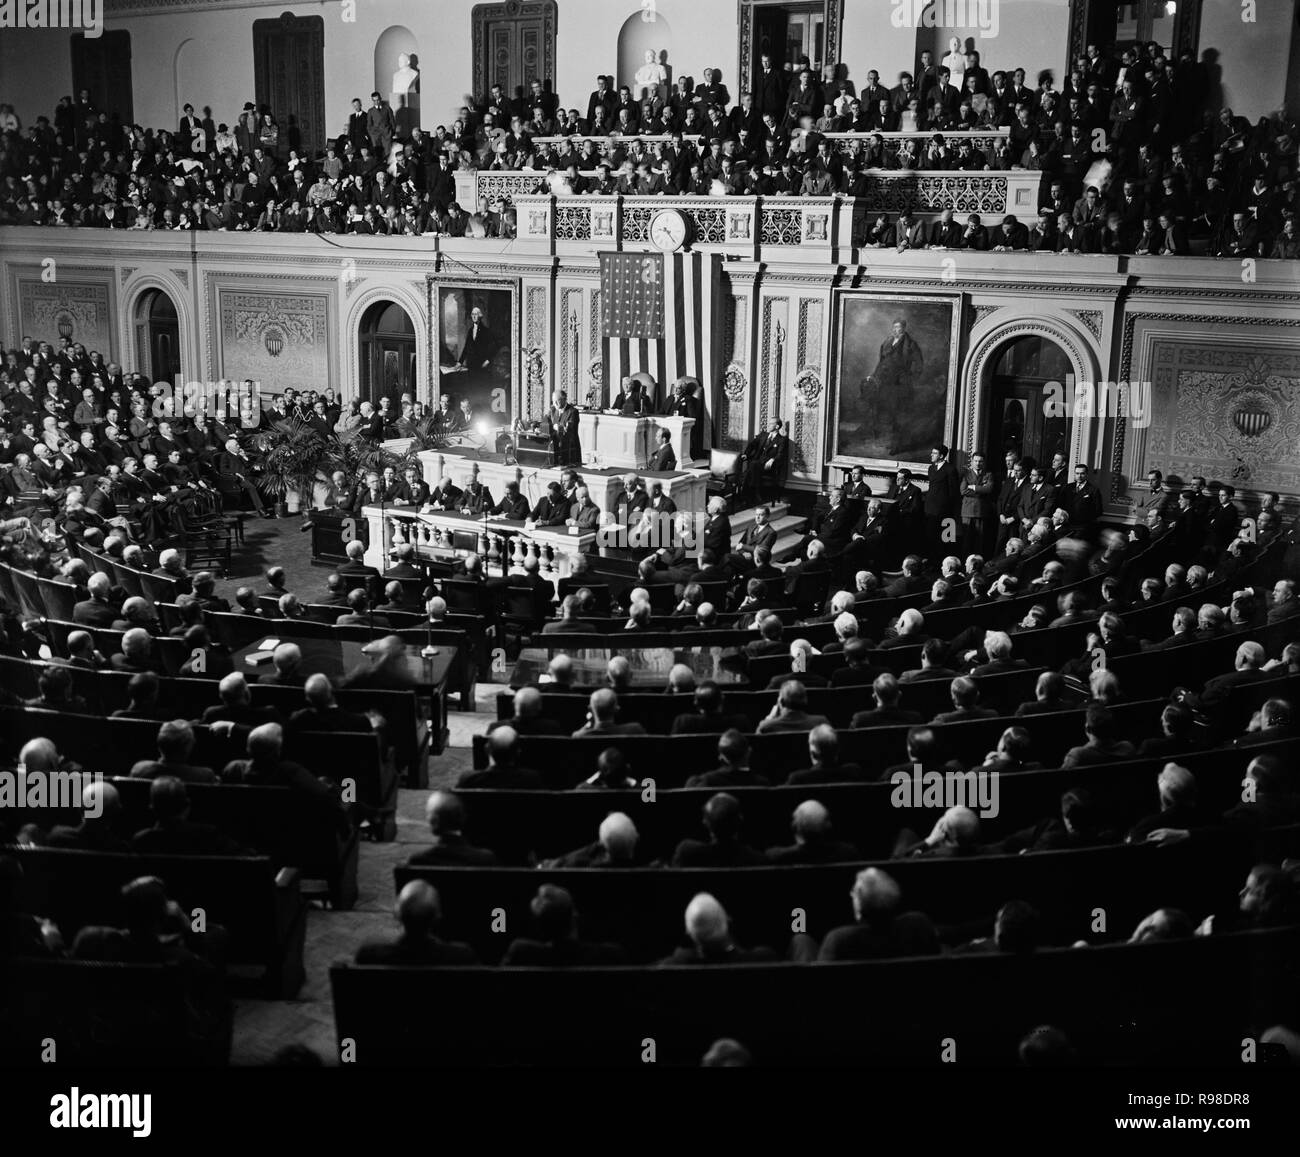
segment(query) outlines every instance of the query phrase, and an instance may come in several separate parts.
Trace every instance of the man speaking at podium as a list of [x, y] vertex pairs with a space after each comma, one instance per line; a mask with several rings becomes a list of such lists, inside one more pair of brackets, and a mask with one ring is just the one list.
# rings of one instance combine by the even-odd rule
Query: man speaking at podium
[[549, 415], [550, 433], [556, 466], [573, 465], [580, 465], [582, 460], [579, 436], [579, 416], [576, 407], [568, 401], [566, 393], [562, 390], [553, 393], [553, 403]]

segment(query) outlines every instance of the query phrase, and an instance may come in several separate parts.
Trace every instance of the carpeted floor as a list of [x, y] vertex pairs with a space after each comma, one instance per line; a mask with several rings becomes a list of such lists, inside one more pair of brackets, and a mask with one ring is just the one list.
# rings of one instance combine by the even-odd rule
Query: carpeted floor
[[[394, 932], [392, 869], [410, 854], [411, 846], [427, 842], [423, 811], [427, 791], [403, 789], [399, 792], [397, 839], [391, 843], [361, 843], [358, 874], [359, 896], [355, 908], [343, 913], [314, 906], [308, 915], [305, 954], [306, 982], [295, 1000], [238, 999], [236, 1008], [232, 1064], [253, 1065], [266, 1063], [285, 1045], [296, 1043], [310, 1047], [329, 1065], [337, 1060], [328, 971], [332, 962], [351, 958], [361, 941]], [[246, 525], [246, 543], [227, 578], [219, 584], [219, 593], [230, 599], [239, 585], [261, 586], [264, 568], [274, 564], [286, 568], [289, 589], [301, 595], [323, 591], [328, 569], [310, 564], [309, 534], [299, 532], [300, 517], [277, 520], [250, 520]], [[498, 685], [480, 684], [476, 712], [451, 712], [449, 718], [450, 739], [446, 750], [429, 761], [430, 788], [451, 784], [470, 766], [471, 736], [483, 730], [494, 709]]]

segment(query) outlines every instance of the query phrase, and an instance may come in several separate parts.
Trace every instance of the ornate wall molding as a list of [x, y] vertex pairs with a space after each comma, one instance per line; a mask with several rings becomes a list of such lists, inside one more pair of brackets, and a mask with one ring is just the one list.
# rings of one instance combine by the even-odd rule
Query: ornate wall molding
[[1069, 312], [1083, 323], [1099, 342], [1102, 335], [1104, 319], [1104, 315], [1101, 311], [1083, 310], [1085, 311], [1073, 310]]
[[[257, 294], [273, 298], [320, 298], [326, 301], [327, 350], [321, 376], [325, 378], [324, 385], [333, 387], [342, 395], [344, 386], [339, 380], [338, 335], [338, 277], [303, 274], [247, 274], [232, 270], [211, 270], [204, 271], [202, 283], [203, 325], [201, 376], [212, 380], [233, 375], [224, 369], [221, 335], [221, 296], [226, 292]], [[291, 287], [284, 290], [266, 289], [266, 283], [291, 283]], [[310, 388], [324, 388], [318, 380]]]
[[[789, 310], [790, 298], [782, 296], [765, 298], [763, 302], [762, 342], [760, 357], [757, 428], [766, 428], [774, 409], [773, 402], [780, 398], [788, 359], [790, 355]], [[778, 339], [778, 326], [783, 337]]]
[[[1300, 444], [1296, 397], [1300, 394], [1300, 335], [1286, 332], [1300, 329], [1300, 317], [1234, 316], [1155, 312], [1126, 315], [1120, 354], [1120, 377], [1128, 382], [1136, 373], [1150, 378], [1151, 424], [1132, 429], [1126, 417], [1117, 418], [1113, 460], [1119, 464], [1111, 489], [1112, 503], [1130, 504], [1129, 487], [1119, 480], [1143, 476], [1148, 465], [1179, 471], [1190, 467], [1222, 475], [1238, 484], [1300, 494], [1300, 457], [1291, 448]], [[1141, 322], [1141, 352], [1134, 350]], [[1251, 335], [1252, 328], [1268, 331]]]

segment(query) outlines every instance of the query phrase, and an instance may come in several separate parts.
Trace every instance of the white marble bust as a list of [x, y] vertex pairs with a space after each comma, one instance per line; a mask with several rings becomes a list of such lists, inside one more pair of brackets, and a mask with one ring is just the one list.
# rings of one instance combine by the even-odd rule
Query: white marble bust
[[398, 67], [393, 75], [391, 91], [394, 96], [405, 95], [412, 92], [418, 91], [419, 75], [419, 70], [411, 66], [410, 58], [406, 53], [398, 56]]
[[640, 101], [647, 95], [657, 95], [662, 87], [667, 85], [667, 70], [658, 60], [656, 52], [648, 48], [644, 55], [644, 64], [635, 72], [633, 92], [634, 99]]

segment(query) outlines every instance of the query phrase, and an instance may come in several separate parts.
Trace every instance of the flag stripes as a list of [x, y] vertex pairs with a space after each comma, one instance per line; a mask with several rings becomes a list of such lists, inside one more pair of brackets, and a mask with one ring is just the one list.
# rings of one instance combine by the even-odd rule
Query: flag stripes
[[[720, 370], [717, 340], [721, 333], [719, 320], [721, 255], [696, 252], [678, 252], [664, 255], [663, 302], [663, 338], [658, 340], [610, 336], [611, 328], [602, 317], [602, 358], [607, 406], [617, 396], [623, 378], [639, 372], [649, 373], [657, 384], [653, 399], [658, 409], [675, 380], [687, 375], [700, 381], [703, 402], [707, 413]], [[610, 297], [602, 291], [601, 312], [609, 308]], [[602, 262], [602, 283], [605, 268]]]

